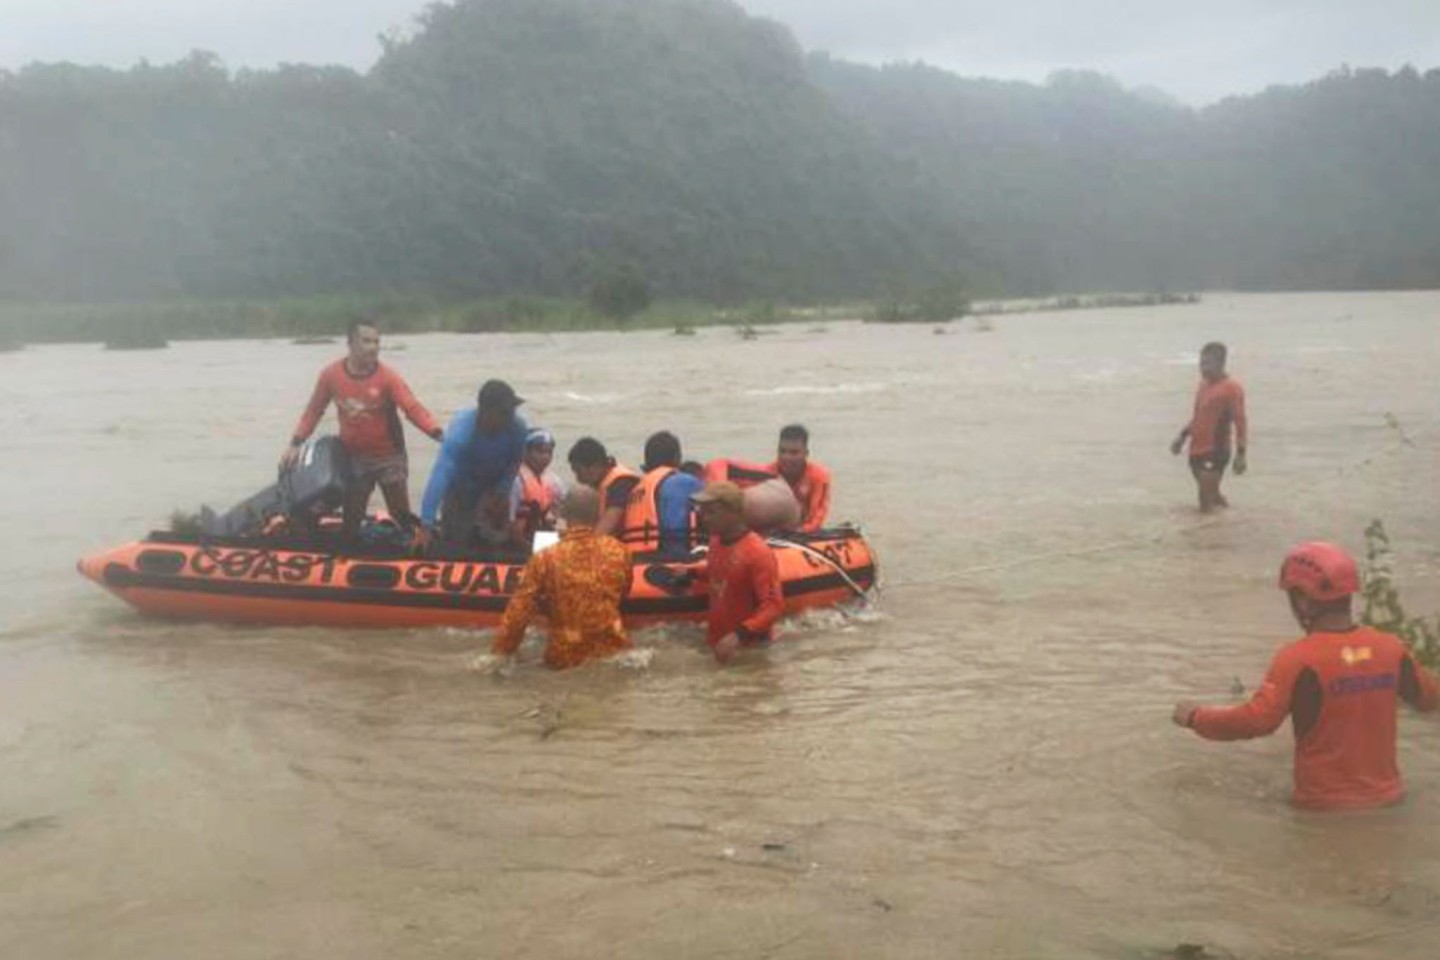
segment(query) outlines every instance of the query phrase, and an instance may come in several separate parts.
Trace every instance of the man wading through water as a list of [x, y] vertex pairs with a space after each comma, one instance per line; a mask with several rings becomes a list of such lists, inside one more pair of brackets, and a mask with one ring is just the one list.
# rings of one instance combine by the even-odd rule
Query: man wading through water
[[1234, 429], [1234, 468], [1236, 475], [1243, 475], [1247, 468], [1246, 454], [1248, 431], [1243, 387], [1225, 372], [1227, 350], [1224, 344], [1212, 341], [1202, 348], [1199, 365], [1202, 379], [1197, 391], [1191, 420], [1180, 432], [1171, 445], [1172, 454], [1179, 455], [1189, 439], [1189, 464], [1198, 486], [1199, 509], [1203, 514], [1229, 505], [1220, 491], [1221, 478], [1231, 461], [1231, 430]]

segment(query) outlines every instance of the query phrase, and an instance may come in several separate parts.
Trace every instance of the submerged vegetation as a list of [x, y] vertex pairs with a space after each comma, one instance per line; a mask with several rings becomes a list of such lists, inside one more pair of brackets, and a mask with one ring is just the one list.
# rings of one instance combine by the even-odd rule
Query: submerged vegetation
[[976, 316], [1014, 313], [1047, 312], [1097, 309], [1183, 305], [1200, 303], [1201, 297], [1196, 293], [1103, 293], [1105, 294], [1069, 295], [1039, 299], [989, 302], [976, 305], [972, 311]]
[[1389, 538], [1381, 520], [1375, 519], [1365, 530], [1366, 553], [1363, 590], [1364, 606], [1361, 622], [1401, 637], [1421, 664], [1427, 667], [1440, 669], [1440, 617], [1410, 616], [1402, 605], [1394, 580], [1393, 552]]

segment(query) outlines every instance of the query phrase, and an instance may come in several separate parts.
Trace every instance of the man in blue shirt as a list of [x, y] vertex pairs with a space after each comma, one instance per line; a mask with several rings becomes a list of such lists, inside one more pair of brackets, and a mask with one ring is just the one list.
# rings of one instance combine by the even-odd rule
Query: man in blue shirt
[[691, 546], [691, 530], [692, 496], [704, 489], [703, 479], [681, 470], [683, 457], [680, 442], [674, 434], [668, 431], [660, 431], [650, 436], [645, 443], [643, 470], [647, 477], [657, 470], [663, 470], [656, 494], [656, 510], [659, 520], [659, 547], [662, 553], [673, 555], [688, 553]]
[[442, 447], [427, 484], [422, 503], [421, 517], [428, 529], [435, 529], [438, 515], [441, 538], [453, 544], [468, 545], [487, 530], [496, 533], [480, 539], [499, 542], [507, 538], [511, 521], [511, 492], [523, 455], [529, 425], [515, 410], [523, 401], [504, 380], [488, 380], [479, 389], [476, 408], [458, 412], [446, 429]]

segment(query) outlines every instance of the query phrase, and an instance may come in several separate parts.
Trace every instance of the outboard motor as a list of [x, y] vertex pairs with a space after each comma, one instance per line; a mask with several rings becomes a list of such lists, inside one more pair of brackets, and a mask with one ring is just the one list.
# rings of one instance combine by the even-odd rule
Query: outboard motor
[[200, 520], [203, 531], [209, 536], [241, 536], [259, 534], [271, 519], [282, 514], [294, 520], [311, 524], [342, 505], [351, 474], [348, 454], [338, 437], [326, 436], [309, 440], [302, 447], [295, 467], [281, 476], [278, 482], [265, 488], [221, 515], [206, 507], [201, 507]]

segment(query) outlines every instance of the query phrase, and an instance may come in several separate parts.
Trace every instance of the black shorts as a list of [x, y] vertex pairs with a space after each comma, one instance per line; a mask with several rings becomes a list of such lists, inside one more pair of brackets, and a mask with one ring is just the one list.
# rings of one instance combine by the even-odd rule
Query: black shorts
[[1223, 472], [1230, 463], [1231, 455], [1229, 450], [1220, 449], [1200, 456], [1190, 456], [1189, 461], [1192, 471], [1202, 470], [1209, 472]]

